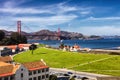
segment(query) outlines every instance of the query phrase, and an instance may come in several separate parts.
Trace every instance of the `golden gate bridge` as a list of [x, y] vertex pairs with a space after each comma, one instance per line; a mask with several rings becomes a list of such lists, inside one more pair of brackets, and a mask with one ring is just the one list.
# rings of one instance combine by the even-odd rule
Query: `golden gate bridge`
[[[25, 36], [55, 36], [59, 39], [57, 40], [60, 40], [61, 35], [60, 31], [61, 33], [60, 28], [58, 28], [57, 32], [58, 33], [53, 35], [49, 34], [40, 34], [42, 35], [38, 34], [24, 34]], [[22, 24], [21, 26], [21, 21], [17, 21], [17, 31], [20, 35], [22, 32], [22, 26], [21, 28]], [[32, 30], [27, 26], [24, 27], [28, 27], [26, 28]], [[5, 36], [9, 36], [11, 35], [7, 35]], [[22, 35], [23, 35], [23, 34], [22, 34]]]

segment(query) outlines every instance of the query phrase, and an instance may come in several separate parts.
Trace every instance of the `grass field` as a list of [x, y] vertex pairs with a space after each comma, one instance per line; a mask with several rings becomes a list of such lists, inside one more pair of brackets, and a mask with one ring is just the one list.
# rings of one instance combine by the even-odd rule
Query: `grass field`
[[102, 74], [106, 74], [116, 76], [120, 76], [120, 56], [104, 54], [95, 54], [85, 53], [69, 52], [65, 52], [57, 50], [44, 48], [39, 48], [34, 51], [34, 54], [31, 54], [31, 51], [28, 51], [21, 54], [16, 55], [14, 58], [15, 61], [18, 62], [22, 63], [26, 62], [37, 61], [41, 59], [42, 59], [46, 62], [48, 66], [56, 68], [62, 68], [73, 69], [73, 70], [89, 72]]

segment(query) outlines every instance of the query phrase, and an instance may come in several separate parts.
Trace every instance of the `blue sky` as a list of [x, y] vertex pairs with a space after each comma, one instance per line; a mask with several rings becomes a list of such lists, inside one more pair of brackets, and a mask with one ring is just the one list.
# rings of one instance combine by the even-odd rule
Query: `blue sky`
[[85, 35], [120, 35], [120, 7], [119, 2], [120, 4], [120, 0], [0, 0], [0, 29], [3, 29], [11, 31], [16, 31], [16, 21], [21, 20], [22, 22], [22, 31], [31, 32], [38, 31], [44, 29], [48, 29], [56, 32], [59, 27], [61, 30], [73, 32], [79, 32], [84, 34]]

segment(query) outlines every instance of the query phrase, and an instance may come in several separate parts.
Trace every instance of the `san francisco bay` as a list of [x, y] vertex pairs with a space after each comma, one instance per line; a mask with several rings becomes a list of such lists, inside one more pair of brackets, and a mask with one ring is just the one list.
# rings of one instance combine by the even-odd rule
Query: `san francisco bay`
[[[120, 46], [120, 39], [116, 38], [118, 39], [114, 38], [112, 39], [106, 39], [92, 40], [62, 40], [62, 43], [64, 43], [64, 45], [67, 45], [72, 46], [76, 44], [80, 46], [81, 48], [85, 48], [100, 49], [118, 49]], [[28, 43], [34, 43], [35, 42], [44, 44], [49, 45], [53, 47], [59, 47], [59, 46], [61, 43], [61, 41], [59, 40], [28, 40]]]

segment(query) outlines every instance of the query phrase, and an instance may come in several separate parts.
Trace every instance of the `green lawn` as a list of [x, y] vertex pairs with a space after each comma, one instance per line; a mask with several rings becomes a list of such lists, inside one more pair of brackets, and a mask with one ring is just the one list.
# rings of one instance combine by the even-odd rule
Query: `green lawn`
[[[48, 66], [56, 68], [66, 68], [75, 70], [79, 71], [83, 71], [90, 72], [94, 73], [107, 74], [115, 76], [120, 76], [120, 56], [111, 55], [103, 54], [95, 54], [85, 53], [69, 52], [65, 52], [57, 50], [44, 48], [39, 48], [34, 51], [34, 54], [31, 54], [31, 51], [28, 51], [21, 54], [16, 55], [14, 58], [15, 61], [18, 62], [22, 63], [26, 62], [37, 61], [41, 59], [42, 59], [46, 62]], [[100, 60], [101, 61], [96, 61], [96, 60]], [[110, 58], [108, 59], [105, 58]], [[83, 65], [80, 64], [85, 64]], [[114, 58], [111, 58], [112, 57]]]

